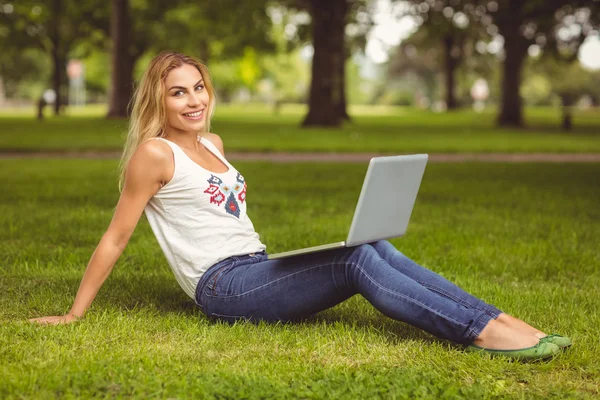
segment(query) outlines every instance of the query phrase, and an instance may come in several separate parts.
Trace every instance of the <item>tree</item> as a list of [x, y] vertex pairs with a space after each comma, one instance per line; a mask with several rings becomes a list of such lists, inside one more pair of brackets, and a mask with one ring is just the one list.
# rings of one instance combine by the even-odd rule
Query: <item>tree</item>
[[[38, 41], [26, 32], [19, 14], [12, 8], [6, 8], [0, 5], [0, 50], [0, 77], [2, 81], [3, 93], [6, 97], [15, 97], [22, 93], [20, 86], [31, 88], [32, 84], [41, 77], [45, 80], [49, 78], [49, 64], [43, 48], [39, 45]], [[28, 97], [39, 96], [42, 90], [39, 87], [35, 89], [38, 93], [27, 92]]]
[[[528, 50], [531, 45], [537, 45], [547, 51], [563, 57], [567, 53], [573, 56], [589, 32], [600, 24], [600, 2], [592, 0], [426, 0], [411, 0], [422, 14], [426, 14], [429, 18], [425, 19], [425, 25], [439, 21], [439, 12], [447, 17], [460, 15], [468, 20], [470, 27], [476, 27], [476, 31], [469, 31], [468, 38], [487, 33], [491, 37], [501, 35], [504, 45], [502, 56], [502, 68], [503, 72], [501, 106], [497, 121], [500, 126], [523, 126], [522, 103], [519, 93], [523, 64], [528, 54]], [[433, 37], [443, 37], [447, 48], [455, 47], [462, 40], [454, 36], [456, 30], [448, 29], [448, 25], [437, 24], [447, 28], [431, 31]], [[446, 55], [447, 77], [452, 77], [451, 71], [457, 64]], [[447, 84], [449, 93], [452, 82], [448, 80]], [[565, 28], [570, 32], [565, 34]]]
[[109, 104], [107, 117], [124, 117], [129, 115], [128, 105], [133, 93], [133, 70], [135, 61], [134, 56], [139, 57], [139, 54], [134, 54], [130, 53], [131, 42], [129, 12], [129, 0], [111, 0], [110, 34], [112, 42], [111, 63], [111, 83], [109, 95]]
[[582, 67], [580, 63], [576, 61], [572, 62], [561, 60], [551, 56], [546, 55], [538, 58], [531, 64], [530, 69], [533, 74], [540, 75], [548, 82], [551, 92], [560, 98], [562, 107], [562, 121], [561, 126], [563, 130], [570, 131], [573, 125], [572, 118], [572, 110], [577, 100], [586, 95], [593, 97], [600, 93], [600, 73], [594, 73], [589, 71]]
[[427, 45], [432, 43], [431, 37], [427, 35], [428, 29], [420, 29], [401, 43], [391, 56], [388, 65], [388, 77], [392, 79], [414, 75], [418, 78], [419, 84], [424, 86], [424, 96], [432, 100], [435, 96], [438, 76], [441, 72], [440, 62], [441, 54], [440, 47], [433, 45]]
[[[123, 118], [128, 116], [128, 106], [133, 93], [133, 73], [136, 62], [160, 37], [161, 30], [159, 25], [169, 8], [178, 5], [178, 1], [164, 2], [157, 2], [146, 0], [135, 2], [135, 7], [131, 7], [129, 0], [111, 0], [111, 15], [110, 34], [112, 41], [111, 80], [108, 111], [107, 118]], [[130, 16], [132, 12], [137, 16], [133, 21]]]
[[[267, 3], [265, 0], [247, 0], [243, 2], [232, 0], [220, 0], [218, 8], [210, 4], [188, 0], [154, 1], [142, 0], [131, 3], [127, 0], [113, 0], [113, 26], [111, 35], [118, 58], [113, 59], [113, 75], [118, 74], [118, 80], [112, 82], [108, 117], [126, 117], [128, 112], [127, 107], [132, 95], [135, 64], [142, 55], [150, 51], [173, 50], [199, 56], [202, 61], [206, 62], [214, 56], [223, 59], [242, 56], [247, 47], [268, 49], [267, 31], [270, 23], [265, 11]], [[135, 15], [136, 19], [131, 19], [129, 15]]]
[[309, 111], [302, 124], [304, 126], [339, 126], [343, 120], [341, 108], [344, 80], [344, 32], [348, 5], [346, 0], [332, 0], [328, 1], [310, 0], [310, 7], [312, 19], [313, 55], [312, 68], [311, 72], [312, 76], [309, 97]]
[[411, 0], [412, 6], [408, 10], [408, 15], [414, 15], [420, 23], [419, 29], [413, 36], [412, 42], [418, 48], [427, 47], [427, 49], [440, 49], [438, 59], [443, 66], [445, 89], [445, 100], [447, 109], [451, 110], [459, 107], [455, 96], [456, 78], [456, 71], [464, 62], [467, 56], [478, 56], [473, 51], [475, 42], [486, 39], [490, 35], [477, 23], [473, 23], [466, 13], [462, 11], [464, 5], [461, 0], [440, 0], [435, 2], [419, 0]]
[[[318, 126], [340, 126], [343, 121], [350, 118], [347, 111], [345, 84], [346, 75], [345, 70], [345, 63], [354, 48], [359, 47], [365, 47], [367, 30], [372, 26], [368, 6], [369, 0], [279, 0], [282, 5], [308, 11], [311, 17], [311, 36], [313, 51], [311, 74], [311, 82], [308, 101], [309, 111], [302, 123], [303, 127]], [[350, 25], [355, 33], [346, 36], [346, 29]]]
[[[527, 1], [511, 0], [493, 0], [481, 2], [474, 10], [479, 9], [482, 15], [481, 22], [496, 26], [504, 39], [504, 53], [501, 108], [497, 121], [500, 126], [523, 126], [522, 107], [522, 101], [519, 93], [523, 64], [530, 46], [536, 44], [542, 47], [547, 51], [557, 54], [563, 54], [568, 50], [572, 55], [576, 55], [578, 48], [592, 28], [598, 26], [600, 17], [599, 11], [600, 3], [593, 0], [531, 0]], [[579, 26], [566, 35], [560, 35], [562, 25]]]
[[3, 51], [20, 51], [26, 48], [37, 48], [42, 50], [52, 59], [52, 75], [51, 79], [52, 87], [57, 95], [54, 107], [55, 114], [59, 114], [64, 101], [67, 56], [74, 45], [83, 40], [88, 40], [95, 31], [105, 28], [106, 16], [104, 2], [100, 0], [90, 0], [83, 2], [79, 2], [59, 0], [21, 0], [10, 5], [10, 14], [4, 9], [4, 22], [9, 40], [5, 41]]

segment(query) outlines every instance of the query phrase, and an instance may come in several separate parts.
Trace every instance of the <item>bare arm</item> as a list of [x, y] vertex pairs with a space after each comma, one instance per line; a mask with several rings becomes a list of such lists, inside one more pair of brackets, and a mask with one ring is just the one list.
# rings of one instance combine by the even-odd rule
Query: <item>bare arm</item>
[[123, 189], [110, 225], [102, 237], [91, 258], [86, 269], [72, 307], [67, 315], [31, 319], [30, 321], [45, 324], [53, 324], [68, 323], [81, 318], [89, 307], [126, 246], [140, 218], [145, 206], [149, 200], [173, 174], [173, 164], [171, 151], [166, 144], [152, 140], [141, 145], [132, 157], [127, 169]]

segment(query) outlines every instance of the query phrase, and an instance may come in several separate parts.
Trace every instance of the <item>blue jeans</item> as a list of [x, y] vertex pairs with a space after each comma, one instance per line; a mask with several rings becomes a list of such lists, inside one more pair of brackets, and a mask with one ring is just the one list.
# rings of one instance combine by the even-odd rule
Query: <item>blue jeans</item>
[[196, 302], [206, 315], [232, 322], [241, 319], [275, 321], [294, 321], [334, 306], [356, 294], [360, 294], [382, 313], [396, 320], [403, 321], [422, 329], [438, 337], [462, 344], [470, 344], [481, 332], [491, 319], [496, 319], [501, 312], [496, 308], [467, 293], [437, 274], [417, 264], [401, 253], [386, 240], [374, 243], [276, 260], [268, 260], [265, 252], [231, 257], [212, 266], [201, 278], [196, 291]]

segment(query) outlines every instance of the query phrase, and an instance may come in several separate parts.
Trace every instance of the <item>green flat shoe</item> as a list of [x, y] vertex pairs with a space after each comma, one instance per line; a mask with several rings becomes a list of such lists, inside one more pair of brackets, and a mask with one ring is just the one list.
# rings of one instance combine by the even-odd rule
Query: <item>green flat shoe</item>
[[556, 334], [551, 334], [539, 339], [541, 343], [542, 342], [543, 342], [555, 344], [557, 346], [562, 349], [570, 347], [572, 345], [572, 341], [570, 338], [566, 337]]
[[502, 356], [518, 360], [540, 360], [552, 357], [560, 352], [560, 348], [555, 344], [548, 341], [540, 341], [534, 346], [521, 349], [507, 350], [501, 350], [484, 348], [476, 345], [468, 345], [465, 350], [468, 352], [483, 352], [495, 356]]

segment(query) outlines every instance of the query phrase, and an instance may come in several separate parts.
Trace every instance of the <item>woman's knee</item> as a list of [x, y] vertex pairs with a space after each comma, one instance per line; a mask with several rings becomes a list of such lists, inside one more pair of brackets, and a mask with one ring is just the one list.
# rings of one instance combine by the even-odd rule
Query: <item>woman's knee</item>
[[347, 261], [354, 264], [362, 265], [372, 263], [374, 259], [382, 259], [378, 253], [371, 245], [367, 244], [363, 244], [353, 247], [349, 248], [349, 252], [347, 254]]
[[383, 257], [389, 255], [396, 254], [403, 255], [400, 251], [396, 249], [396, 247], [386, 240], [381, 240], [370, 244], [372, 248], [376, 250], [379, 255]]

